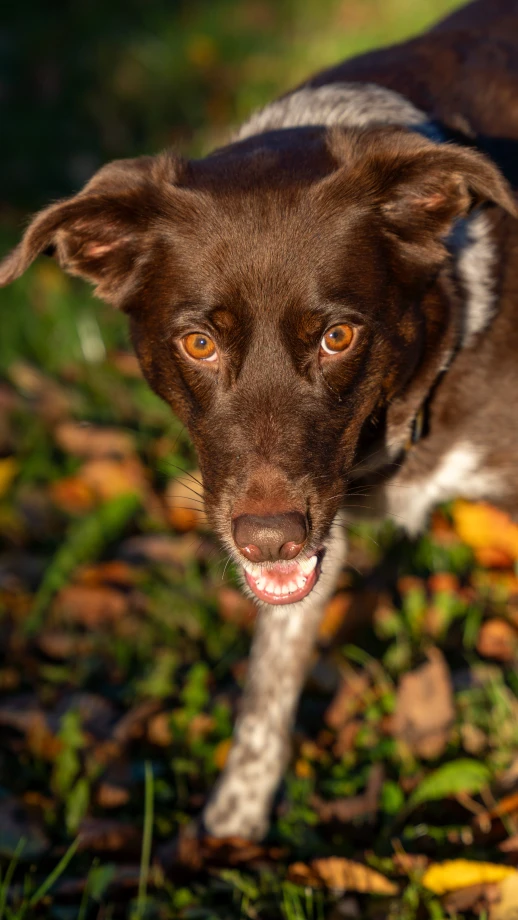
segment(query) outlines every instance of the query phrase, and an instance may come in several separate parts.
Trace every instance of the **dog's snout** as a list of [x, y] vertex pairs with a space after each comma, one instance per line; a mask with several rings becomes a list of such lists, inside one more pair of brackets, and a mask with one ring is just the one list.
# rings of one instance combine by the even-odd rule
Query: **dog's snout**
[[244, 514], [237, 517], [233, 523], [233, 532], [234, 540], [241, 553], [250, 561], [258, 563], [272, 561], [294, 559], [301, 551], [307, 536], [307, 524], [305, 516], [301, 512], [294, 511], [268, 516], [263, 516]]

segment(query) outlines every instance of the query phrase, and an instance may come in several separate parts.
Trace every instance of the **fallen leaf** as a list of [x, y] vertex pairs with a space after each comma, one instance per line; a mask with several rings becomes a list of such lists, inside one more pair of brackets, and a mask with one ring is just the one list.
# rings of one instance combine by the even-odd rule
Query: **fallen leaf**
[[226, 764], [232, 743], [232, 737], [219, 742], [214, 751], [213, 758], [215, 764], [219, 770], [223, 770]]
[[438, 649], [433, 648], [428, 651], [428, 662], [412, 672], [403, 676], [398, 687], [395, 710], [392, 723], [394, 736], [414, 753], [423, 758], [434, 759], [441, 755], [447, 744], [455, 716], [451, 680], [444, 658]]
[[389, 896], [397, 895], [398, 889], [397, 885], [375, 870], [358, 862], [339, 857], [329, 857], [312, 860], [309, 865], [300, 862], [289, 865], [288, 872], [289, 879], [299, 884], [319, 887], [324, 886], [328, 888], [343, 891], [351, 891]]
[[186, 473], [170, 481], [166, 490], [165, 499], [168, 521], [175, 530], [182, 532], [193, 530], [206, 525], [206, 518], [203, 500], [203, 487], [201, 483], [201, 474], [197, 471], [192, 474]]
[[422, 885], [438, 895], [442, 895], [448, 892], [474, 885], [495, 883], [511, 876], [518, 876], [517, 870], [512, 867], [485, 862], [457, 859], [431, 865], [425, 872], [422, 878]]
[[516, 870], [513, 875], [508, 875], [502, 882], [500, 886], [499, 897], [498, 901], [492, 906], [490, 911], [489, 920], [518, 920], [518, 873]]
[[102, 427], [70, 421], [64, 421], [56, 426], [54, 430], [54, 436], [57, 443], [66, 453], [85, 458], [120, 458], [135, 454], [135, 439], [129, 432], [114, 428]]
[[173, 742], [173, 735], [171, 729], [171, 714], [168, 712], [160, 712], [153, 716], [149, 720], [147, 732], [148, 739], [151, 743], [161, 747], [167, 747]]
[[482, 657], [492, 658], [498, 661], [505, 662], [509, 662], [515, 659], [518, 653], [518, 632], [514, 629], [512, 625], [505, 620], [500, 618], [494, 618], [484, 621], [481, 627], [477, 641], [477, 650]]
[[144, 497], [149, 491], [147, 476], [142, 464], [136, 456], [127, 456], [117, 460], [106, 458], [89, 460], [81, 468], [78, 475], [83, 481], [101, 500], [106, 501], [127, 493], [132, 493]]
[[78, 476], [71, 476], [62, 479], [51, 484], [49, 492], [52, 501], [57, 507], [70, 514], [80, 514], [91, 509], [97, 503], [96, 495], [92, 487], [88, 485], [85, 481]]
[[472, 503], [460, 499], [453, 503], [452, 511], [455, 529], [462, 540], [475, 551], [491, 549], [502, 551], [507, 554], [514, 560], [518, 559], [518, 527], [506, 513], [484, 502]]
[[130, 793], [126, 788], [106, 782], [102, 782], [99, 786], [97, 790], [96, 800], [98, 805], [102, 808], [108, 809], [120, 807], [128, 802], [130, 797]]
[[134, 564], [151, 563], [170, 566], [180, 569], [193, 558], [193, 540], [191, 534], [184, 537], [176, 537], [166, 534], [143, 534], [124, 540], [119, 549], [119, 554]]
[[244, 596], [241, 592], [234, 588], [225, 586], [219, 589], [217, 594], [218, 610], [219, 615], [224, 621], [232, 623], [238, 626], [248, 627], [252, 628], [256, 618], [257, 611], [257, 607], [251, 599]]
[[344, 673], [339, 687], [331, 703], [328, 707], [324, 716], [325, 722], [329, 727], [338, 730], [351, 720], [364, 705], [365, 697], [370, 687], [370, 678], [365, 672], [355, 671], [351, 668]]
[[1, 459], [0, 460], [0, 497], [3, 497], [7, 493], [17, 474], [19, 469], [17, 461], [12, 457], [6, 457]]
[[79, 827], [79, 851], [90, 850], [101, 852], [115, 852], [120, 850], [138, 852], [141, 844], [141, 830], [136, 824], [109, 819], [88, 817], [83, 820]]
[[145, 736], [149, 719], [160, 709], [161, 705], [160, 700], [146, 700], [131, 709], [119, 720], [113, 731], [112, 735], [113, 739], [117, 744], [124, 745], [132, 741], [139, 740]]
[[332, 597], [325, 608], [323, 617], [319, 625], [318, 636], [319, 641], [324, 642], [329, 642], [344, 623], [350, 609], [352, 597], [350, 593], [341, 592]]
[[461, 916], [464, 917], [466, 913], [473, 914], [477, 916], [488, 916], [488, 908], [498, 899], [500, 886], [496, 883], [488, 884], [481, 883], [468, 886], [449, 893], [443, 897], [442, 903], [449, 916], [457, 917]]
[[137, 379], [142, 379], [142, 372], [137, 357], [133, 354], [129, 352], [112, 352], [110, 355], [110, 361], [119, 372], [125, 376]]
[[331, 821], [337, 821], [341, 823], [349, 823], [355, 819], [375, 815], [378, 809], [380, 794], [384, 779], [384, 769], [382, 764], [375, 764], [371, 769], [366, 789], [364, 794], [347, 798], [340, 798], [326, 801], [316, 796], [312, 797], [311, 804], [322, 822], [327, 823]]
[[128, 601], [125, 595], [113, 588], [82, 585], [75, 584], [66, 586], [59, 591], [54, 600], [53, 608], [55, 615], [67, 622], [73, 621], [89, 628], [94, 628], [103, 623], [113, 622], [124, 616], [128, 609]]
[[123, 587], [131, 587], [137, 583], [139, 579], [139, 574], [137, 570], [122, 560], [112, 560], [107, 562], [85, 567], [78, 571], [76, 578], [78, 583], [97, 586], [102, 585], [115, 585]]

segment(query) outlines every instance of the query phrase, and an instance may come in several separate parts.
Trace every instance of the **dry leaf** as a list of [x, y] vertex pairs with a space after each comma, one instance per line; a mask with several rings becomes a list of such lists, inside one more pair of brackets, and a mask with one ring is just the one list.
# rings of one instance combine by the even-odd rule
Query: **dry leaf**
[[481, 656], [492, 658], [502, 662], [510, 662], [518, 655], [518, 632], [506, 620], [499, 618], [492, 618], [484, 622], [481, 627], [477, 641], [477, 650]]
[[479, 550], [485, 551], [489, 549], [502, 551], [514, 560], [518, 560], [518, 527], [506, 513], [484, 502], [472, 503], [458, 499], [453, 506], [453, 519], [456, 530], [461, 539], [477, 552]]
[[474, 914], [478, 917], [482, 915], [486, 917], [489, 906], [497, 900], [499, 895], [499, 884], [484, 884], [482, 883], [468, 886], [449, 893], [444, 897], [442, 903], [449, 916], [457, 917], [461, 916], [464, 917], [466, 913]]
[[151, 743], [161, 747], [167, 747], [173, 742], [173, 735], [171, 729], [171, 714], [168, 712], [160, 712], [152, 716], [148, 724], [148, 739]]
[[459, 859], [434, 864], [427, 869], [422, 879], [422, 884], [436, 894], [440, 895], [466, 887], [474, 885], [497, 883], [506, 878], [517, 874], [513, 867], [483, 862]]
[[329, 642], [338, 631], [343, 624], [348, 614], [351, 604], [351, 593], [341, 592], [332, 597], [327, 604], [319, 627], [318, 636], [319, 641], [324, 642]]
[[18, 470], [18, 464], [13, 457], [6, 457], [0, 460], [0, 498], [7, 494], [13, 481], [17, 474]]
[[339, 857], [328, 857], [314, 860], [308, 865], [300, 862], [292, 864], [288, 870], [288, 876], [291, 880], [303, 885], [320, 886], [342, 891], [351, 891], [389, 896], [397, 895], [398, 889], [397, 885], [378, 872], [364, 865], [351, 860]]
[[223, 587], [218, 590], [217, 600], [218, 602], [218, 612], [222, 619], [238, 626], [253, 627], [256, 618], [257, 610], [255, 603], [236, 589], [231, 587]]
[[414, 671], [402, 677], [398, 688], [395, 711], [393, 719], [393, 731], [396, 738], [404, 743], [420, 757], [434, 759], [440, 755], [446, 746], [455, 716], [452, 687], [449, 672], [443, 657], [437, 648], [432, 648], [428, 653], [429, 661]]
[[135, 564], [150, 563], [172, 566], [176, 568], [181, 568], [193, 558], [194, 549], [192, 534], [177, 538], [167, 534], [141, 534], [141, 535], [129, 538], [123, 542], [119, 550], [120, 555], [128, 559]]
[[89, 628], [94, 628], [103, 623], [113, 622], [124, 616], [128, 609], [128, 601], [125, 595], [113, 588], [78, 585], [67, 585], [58, 592], [54, 601], [53, 608], [58, 617], [67, 621], [73, 621]]
[[357, 672], [349, 668], [344, 674], [339, 688], [325, 714], [325, 722], [330, 728], [339, 729], [354, 717], [359, 709], [363, 708], [365, 698], [370, 686], [370, 677], [364, 672]]
[[215, 764], [219, 770], [223, 770], [226, 764], [232, 743], [232, 737], [219, 742], [214, 751], [213, 758]]
[[171, 481], [168, 485], [165, 497], [168, 521], [177, 531], [186, 532], [206, 525], [206, 519], [203, 501], [203, 488], [201, 484], [201, 475], [198, 470], [191, 474], [185, 474]]
[[75, 456], [87, 458], [103, 458], [107, 457], [118, 458], [135, 454], [135, 442], [133, 436], [128, 432], [113, 428], [104, 428], [92, 425], [79, 423], [71, 421], [65, 421], [55, 427], [54, 432], [55, 440], [62, 450]]
[[139, 740], [146, 734], [147, 726], [151, 717], [160, 709], [162, 704], [159, 700], [144, 700], [143, 702], [135, 706], [122, 717], [117, 724], [112, 734], [113, 740], [119, 744], [124, 745], [132, 741]]
[[123, 787], [106, 782], [102, 782], [98, 787], [96, 799], [99, 807], [107, 809], [120, 807], [127, 803], [130, 797], [129, 791]]
[[141, 829], [135, 824], [109, 819], [88, 817], [83, 820], [79, 828], [79, 850], [93, 850], [99, 852], [115, 852], [120, 850], [138, 852], [141, 844]]
[[130, 587], [136, 584], [139, 579], [139, 574], [137, 570], [128, 564], [121, 560], [113, 560], [106, 562], [81, 568], [76, 577], [78, 582], [85, 585], [117, 585], [123, 587]]
[[101, 500], [106, 501], [123, 494], [134, 493], [143, 496], [148, 492], [147, 476], [143, 466], [138, 458], [134, 456], [128, 456], [117, 460], [104, 458], [88, 460], [81, 468], [78, 475], [83, 481]]
[[503, 880], [500, 886], [499, 899], [491, 908], [489, 920], [518, 920], [518, 873], [516, 870], [514, 875], [510, 875]]
[[383, 764], [375, 764], [371, 769], [366, 789], [363, 794], [346, 798], [342, 798], [326, 801], [316, 796], [312, 797], [311, 804], [322, 822], [337, 821], [341, 823], [349, 823], [355, 819], [374, 815], [378, 809], [379, 798], [385, 775]]
[[70, 476], [51, 484], [49, 492], [52, 500], [56, 506], [68, 513], [75, 514], [81, 514], [91, 509], [96, 503], [96, 496], [94, 490], [79, 476]]

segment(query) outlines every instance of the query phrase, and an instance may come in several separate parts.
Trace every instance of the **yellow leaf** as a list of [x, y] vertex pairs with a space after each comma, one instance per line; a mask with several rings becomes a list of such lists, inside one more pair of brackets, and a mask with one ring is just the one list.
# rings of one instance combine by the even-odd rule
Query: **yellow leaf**
[[506, 878], [516, 874], [516, 869], [512, 867], [490, 863], [458, 859], [432, 865], [426, 871], [422, 879], [422, 884], [436, 894], [440, 895], [463, 888], [478, 884], [487, 884], [499, 882]]
[[214, 751], [214, 761], [216, 766], [221, 770], [225, 767], [233, 740], [229, 738], [219, 742]]
[[18, 465], [16, 461], [13, 457], [8, 457], [0, 460], [0, 497], [6, 494], [18, 471]]
[[342, 891], [352, 891], [389, 896], [397, 894], [398, 888], [396, 884], [369, 867], [351, 860], [339, 857], [313, 859], [309, 865], [300, 862], [292, 864], [289, 868], [289, 875], [290, 879], [299, 883], [318, 887], [321, 886]]
[[506, 513], [484, 502], [472, 503], [462, 500], [457, 500], [453, 506], [453, 517], [456, 530], [460, 538], [474, 550], [484, 552], [489, 549], [506, 553], [514, 560], [518, 560], [518, 525], [514, 523]]
[[500, 899], [497, 904], [492, 905], [490, 916], [490, 920], [517, 920], [518, 916], [518, 872], [515, 871], [513, 875], [505, 879], [502, 883], [500, 890]]

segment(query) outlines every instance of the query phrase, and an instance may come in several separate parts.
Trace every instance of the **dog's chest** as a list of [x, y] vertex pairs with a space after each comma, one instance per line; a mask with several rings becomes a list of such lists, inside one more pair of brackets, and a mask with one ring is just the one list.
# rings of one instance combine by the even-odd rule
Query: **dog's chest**
[[458, 497], [474, 500], [497, 498], [502, 488], [501, 478], [496, 470], [488, 468], [485, 461], [486, 451], [468, 440], [462, 440], [454, 444], [440, 456], [433, 470], [422, 473], [411, 463], [403, 467], [400, 473], [383, 487], [386, 506], [388, 514], [411, 535], [417, 534], [425, 526], [428, 515], [436, 504]]

